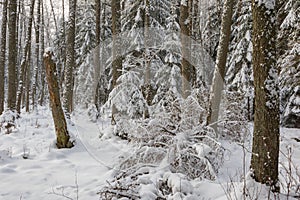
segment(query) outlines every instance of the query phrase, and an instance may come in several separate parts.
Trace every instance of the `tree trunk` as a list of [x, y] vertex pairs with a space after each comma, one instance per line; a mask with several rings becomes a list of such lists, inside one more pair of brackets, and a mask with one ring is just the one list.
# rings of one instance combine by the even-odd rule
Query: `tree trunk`
[[[120, 19], [121, 15], [120, 10], [120, 0], [112, 0], [111, 2], [112, 16], [112, 35], [113, 39], [112, 58], [112, 85], [114, 89], [117, 85], [117, 80], [120, 76], [121, 75], [122, 63], [122, 59], [120, 53], [118, 37], [120, 37], [121, 24]], [[116, 123], [115, 118], [115, 116], [118, 112], [116, 107], [113, 103], [112, 108], [112, 119], [111, 123], [114, 124]]]
[[16, 49], [17, 45], [16, 46], [17, 34], [16, 30], [17, 6], [17, 0], [10, 0], [9, 3], [9, 12], [8, 31], [8, 35], [9, 33], [8, 40], [8, 50], [9, 48], [8, 57], [8, 97], [7, 101], [8, 107], [9, 110], [14, 111], [16, 110], [16, 79], [17, 81], [16, 75], [16, 71], [17, 53]]
[[151, 95], [151, 91], [152, 89], [150, 77], [151, 77], [150, 64], [151, 66], [151, 58], [149, 46], [150, 38], [149, 39], [150, 17], [150, 4], [149, 0], [146, 0], [145, 3], [145, 8], [144, 27], [144, 35], [145, 55], [145, 62], [144, 81], [144, 91], [143, 91], [146, 101], [147, 104], [144, 113], [144, 118], [149, 118], [150, 116], [149, 110], [148, 108], [151, 104], [152, 99]]
[[69, 3], [69, 17], [67, 34], [67, 38], [66, 45], [67, 45], [66, 52], [66, 63], [64, 75], [65, 75], [65, 85], [63, 94], [64, 98], [64, 109], [66, 113], [67, 118], [70, 118], [70, 115], [73, 110], [73, 89], [74, 85], [73, 76], [73, 72], [76, 64], [75, 61], [75, 32], [76, 12], [76, 1], [78, 0], [70, 0]]
[[46, 73], [47, 77], [48, 87], [50, 98], [50, 103], [52, 111], [53, 120], [54, 122], [57, 139], [57, 143], [56, 144], [58, 148], [69, 148], [73, 147], [73, 143], [70, 141], [70, 137], [67, 128], [67, 126], [63, 110], [61, 105], [59, 87], [56, 75], [56, 66], [52, 58], [53, 54], [54, 53], [50, 51], [46, 51], [44, 55], [44, 64], [46, 68]]
[[25, 107], [25, 111], [28, 112], [29, 112], [30, 108], [29, 109], [30, 103], [30, 97], [31, 87], [30, 89], [31, 83], [31, 75], [32, 71], [31, 66], [32, 66], [31, 57], [31, 47], [30, 49], [30, 53], [28, 59], [29, 57], [28, 61], [28, 65], [26, 75], [26, 79], [25, 84], [26, 82], [26, 86], [25, 89], [26, 87], [25, 102], [26, 102]]
[[233, 8], [234, 0], [226, 0], [224, 4], [221, 27], [220, 42], [218, 48], [217, 57], [212, 86], [211, 86], [209, 111], [207, 119], [207, 124], [211, 124], [213, 128], [217, 131], [217, 123], [219, 115], [219, 111], [224, 83], [225, 74], [226, 70], [226, 63], [229, 45], [230, 39], [232, 19], [233, 12]]
[[[45, 90], [45, 69], [44, 62], [42, 62], [41, 65], [41, 91], [39, 103], [42, 106], [44, 102]], [[44, 54], [45, 43], [44, 30], [44, 26], [41, 26], [41, 45], [40, 58], [42, 58]], [[39, 0], [41, 1], [41, 18], [42, 24], [45, 24], [44, 15], [44, 11], [43, 0]]]
[[275, 0], [270, 2], [268, 6], [262, 3], [260, 4], [254, 0], [252, 0], [253, 24], [253, 66], [254, 76], [255, 98], [255, 106], [254, 125], [253, 142], [251, 162], [251, 168], [253, 172], [253, 177], [257, 182], [271, 186], [273, 191], [279, 191], [278, 182], [278, 168], [279, 146], [279, 102], [278, 104], [279, 95], [277, 82], [278, 76], [278, 72], [276, 64], [276, 28], [275, 23], [276, 17]]
[[193, 82], [193, 78], [195, 71], [193, 71], [193, 67], [190, 65], [191, 51], [190, 47], [191, 47], [191, 28], [190, 24], [191, 24], [190, 12], [191, 0], [185, 0], [187, 1], [182, 1], [180, 7], [180, 19], [179, 21], [181, 29], [181, 52], [182, 56], [181, 65], [182, 85], [182, 94], [183, 98], [187, 98], [190, 95], [192, 82]]
[[27, 27], [26, 36], [26, 42], [23, 53], [23, 57], [21, 62], [20, 71], [19, 84], [18, 88], [19, 87], [17, 95], [17, 112], [20, 113], [21, 109], [21, 104], [23, 96], [24, 89], [24, 85], [25, 81], [27, 84], [27, 72], [29, 72], [30, 65], [31, 49], [31, 44], [32, 26], [33, 20], [34, 8], [35, 0], [31, 0], [30, 14], [28, 23]]
[[40, 27], [41, 19], [41, 0], [37, 0], [37, 18], [35, 30], [36, 40], [36, 47], [35, 52], [36, 60], [36, 64], [34, 68], [33, 75], [34, 75], [32, 89], [32, 101], [33, 109], [36, 110], [37, 108], [36, 96], [37, 92], [38, 80], [39, 69], [41, 69], [40, 54], [40, 31], [41, 25]]
[[1, 33], [0, 50], [0, 115], [3, 113], [4, 109], [4, 102], [5, 92], [4, 83], [5, 67], [6, 49], [6, 41], [7, 23], [7, 10], [8, 0], [4, 0], [3, 4], [2, 23]]
[[97, 109], [98, 111], [99, 109], [99, 86], [100, 70], [100, 50], [101, 32], [101, 1], [99, 0], [95, 0], [96, 10], [96, 47], [94, 51], [94, 103]]

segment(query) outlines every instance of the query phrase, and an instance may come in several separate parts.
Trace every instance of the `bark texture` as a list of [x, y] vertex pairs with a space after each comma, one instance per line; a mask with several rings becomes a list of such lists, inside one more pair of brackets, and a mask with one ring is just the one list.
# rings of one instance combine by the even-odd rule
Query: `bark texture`
[[254, 125], [253, 142], [251, 162], [251, 168], [253, 172], [253, 177], [257, 182], [269, 185], [275, 191], [279, 190], [277, 183], [278, 181], [278, 168], [279, 146], [279, 106], [278, 101], [279, 95], [277, 82], [276, 55], [276, 8], [271, 8], [252, 0], [253, 24], [253, 67], [254, 75], [255, 97], [255, 106]]
[[16, 110], [16, 84], [17, 80], [16, 75], [17, 52], [16, 50], [17, 44], [16, 46], [17, 34], [16, 30], [17, 10], [17, 0], [10, 0], [9, 3], [9, 12], [8, 31], [8, 35], [9, 33], [8, 40], [8, 50], [9, 48], [8, 57], [8, 97], [7, 101], [8, 107], [9, 110], [14, 111]]
[[224, 4], [221, 27], [220, 40], [217, 53], [217, 57], [214, 74], [211, 90], [210, 94], [209, 111], [207, 119], [207, 124], [211, 124], [213, 128], [217, 131], [217, 123], [219, 115], [219, 111], [222, 94], [222, 92], [224, 85], [224, 80], [226, 69], [226, 64], [229, 45], [230, 39], [232, 19], [233, 12], [233, 8], [234, 0], [226, 0]]
[[[26, 35], [26, 43], [24, 48], [22, 62], [21, 60], [19, 83], [19, 87], [17, 95], [17, 111], [19, 114], [21, 109], [21, 105], [24, 89], [24, 84], [26, 81], [26, 87], [27, 91], [29, 90], [28, 83], [29, 74], [30, 70], [31, 50], [31, 44], [32, 28], [33, 20], [34, 8], [35, 0], [31, 0], [30, 14], [27, 28]], [[29, 106], [26, 105], [26, 111], [27, 113], [29, 108]], [[26, 104], [30, 102], [28, 102], [26, 101]], [[28, 101], [30, 100], [28, 99], [27, 99]]]
[[[117, 81], [121, 74], [122, 64], [122, 58], [120, 54], [119, 44], [119, 40], [118, 37], [120, 37], [121, 27], [121, 21], [120, 19], [121, 15], [120, 10], [121, 12], [120, 4], [120, 0], [112, 0], [111, 2], [112, 16], [112, 34], [113, 40], [112, 59], [112, 86], [114, 89], [117, 85]], [[115, 116], [118, 112], [116, 107], [113, 103], [112, 108], [112, 119], [111, 123], [114, 124], [116, 123], [115, 118]]]
[[35, 29], [36, 49], [35, 47], [36, 64], [34, 68], [33, 75], [34, 75], [32, 89], [32, 101], [33, 109], [36, 110], [37, 103], [37, 99], [36, 97], [37, 93], [38, 81], [39, 69], [41, 69], [40, 54], [40, 31], [41, 25], [40, 27], [41, 19], [41, 0], [37, 0], [37, 16]]
[[94, 50], [94, 91], [94, 103], [97, 109], [98, 111], [99, 109], [99, 89], [100, 67], [100, 50], [101, 32], [101, 1], [99, 0], [95, 0], [96, 18], [96, 47]]
[[[45, 90], [45, 69], [44, 62], [41, 62], [41, 77], [40, 75], [41, 81], [41, 92], [39, 102], [40, 105], [42, 106], [44, 102]], [[44, 34], [45, 34], [44, 30], [44, 26], [41, 26], [41, 30], [40, 39], [41, 47], [40, 56], [41, 60], [42, 60], [44, 53], [45, 43], [45, 39]], [[43, 0], [39, 0], [41, 1], [41, 20], [43, 24], [45, 24], [44, 15], [44, 13]]]
[[52, 111], [53, 120], [54, 122], [57, 139], [57, 140], [56, 144], [58, 148], [69, 148], [73, 147], [73, 143], [70, 141], [70, 137], [67, 128], [67, 126], [65, 118], [60, 99], [59, 87], [58, 82], [56, 75], [56, 66], [52, 58], [53, 54], [51, 51], [49, 51], [44, 53], [44, 62], [46, 69], [46, 73], [50, 98], [50, 103]]
[[3, 113], [4, 109], [4, 99], [5, 95], [4, 90], [4, 80], [5, 64], [6, 46], [6, 41], [7, 23], [7, 10], [8, 0], [4, 0], [3, 4], [2, 17], [2, 25], [1, 32], [0, 51], [0, 115]]
[[67, 35], [66, 46], [67, 44], [66, 51], [66, 60], [65, 73], [64, 71], [65, 77], [65, 85], [63, 95], [64, 93], [64, 107], [67, 117], [70, 118], [70, 115], [73, 110], [73, 92], [74, 82], [73, 73], [75, 66], [75, 32], [76, 12], [76, 6], [77, 0], [70, 0], [69, 3], [69, 18], [67, 31]]
[[193, 73], [192, 67], [189, 62], [190, 61], [191, 53], [190, 49], [191, 45], [191, 28], [190, 23], [191, 25], [190, 10], [191, 0], [187, 0], [187, 1], [181, 3], [180, 8], [180, 17], [179, 21], [181, 30], [181, 50], [182, 56], [181, 65], [182, 85], [182, 92], [183, 98], [187, 98], [189, 96], [191, 88]]

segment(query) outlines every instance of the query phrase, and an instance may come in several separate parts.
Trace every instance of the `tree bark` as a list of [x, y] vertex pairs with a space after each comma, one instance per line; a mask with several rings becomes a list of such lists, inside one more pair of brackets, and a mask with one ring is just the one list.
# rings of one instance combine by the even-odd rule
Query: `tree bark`
[[209, 111], [207, 119], [207, 124], [211, 124], [211, 125], [217, 132], [217, 123], [219, 115], [219, 111], [224, 83], [225, 74], [226, 70], [226, 64], [229, 45], [230, 39], [232, 19], [233, 12], [233, 8], [234, 0], [226, 0], [224, 4], [221, 27], [220, 42], [218, 48], [217, 57], [214, 74], [211, 90], [210, 94]]
[[63, 94], [64, 96], [64, 109], [66, 113], [67, 118], [70, 118], [70, 115], [73, 110], [73, 91], [74, 83], [73, 72], [76, 64], [75, 61], [75, 32], [76, 12], [76, 6], [77, 0], [70, 0], [69, 3], [69, 17], [67, 34], [67, 38], [66, 45], [67, 45], [66, 52], [66, 63], [64, 75], [65, 75], [65, 85]]
[[179, 21], [181, 29], [181, 52], [182, 56], [181, 60], [181, 64], [182, 86], [182, 94], [183, 98], [187, 98], [190, 94], [193, 82], [194, 82], [195, 72], [194, 68], [190, 65], [191, 57], [191, 18], [190, 14], [191, 1], [193, 0], [187, 0], [182, 2], [181, 1], [180, 10], [180, 17]]
[[276, 16], [275, 0], [270, 1], [270, 5], [266, 6], [262, 3], [259, 3], [254, 0], [252, 0], [253, 24], [253, 65], [254, 77], [255, 99], [255, 104], [254, 127], [252, 152], [251, 163], [251, 168], [253, 173], [253, 177], [257, 182], [271, 186], [273, 191], [279, 191], [278, 182], [278, 168], [279, 146], [279, 99], [279, 94], [277, 81], [278, 77], [278, 72], [276, 64], [276, 37], [277, 33], [275, 24]]
[[150, 77], [151, 77], [151, 72], [150, 68], [151, 62], [151, 58], [149, 46], [150, 38], [149, 39], [150, 17], [150, 4], [149, 0], [145, 0], [145, 7], [144, 26], [144, 35], [145, 55], [145, 62], [144, 81], [144, 91], [143, 91], [146, 101], [147, 104], [145, 109], [144, 112], [144, 118], [149, 118], [150, 116], [149, 110], [148, 108], [151, 104], [152, 99], [151, 95], [151, 91], [152, 89]]
[[8, 107], [9, 110], [14, 111], [16, 110], [16, 71], [17, 53], [16, 49], [17, 45], [16, 46], [17, 34], [16, 30], [17, 12], [17, 0], [10, 0], [9, 3], [9, 12], [8, 31], [8, 35], [9, 33], [8, 40], [8, 50], [9, 48], [8, 57], [8, 97], [7, 101]]
[[36, 64], [34, 68], [33, 75], [34, 75], [32, 89], [32, 101], [33, 109], [36, 110], [37, 108], [37, 98], [36, 98], [38, 83], [38, 79], [39, 69], [41, 69], [40, 54], [40, 41], [41, 17], [41, 0], [37, 0], [37, 17], [35, 30], [36, 40], [36, 47], [35, 52], [36, 60]]
[[69, 148], [73, 147], [73, 143], [70, 141], [70, 137], [68, 131], [66, 122], [63, 110], [61, 105], [59, 87], [56, 75], [56, 66], [52, 58], [53, 54], [54, 53], [50, 51], [46, 51], [44, 55], [44, 63], [46, 67], [46, 73], [47, 77], [48, 87], [50, 98], [50, 103], [52, 111], [53, 120], [54, 122], [57, 140], [56, 144], [58, 148]]
[[[17, 94], [17, 112], [20, 113], [21, 109], [21, 105], [24, 89], [24, 83], [27, 82], [28, 77], [27, 72], [29, 72], [30, 65], [31, 51], [31, 44], [32, 26], [33, 20], [34, 8], [35, 0], [31, 0], [30, 14], [28, 23], [27, 27], [26, 36], [26, 42], [23, 53], [23, 57], [22, 59], [20, 68], [19, 87]], [[26, 105], [26, 113], [28, 109], [28, 108]], [[28, 88], [26, 87], [26, 89], [30, 89]]]
[[[42, 106], [44, 102], [45, 90], [45, 69], [44, 62], [42, 62], [41, 65], [41, 91], [39, 103]], [[45, 34], [44, 30], [44, 26], [41, 26], [41, 45], [40, 58], [43, 58], [45, 46], [45, 39], [44, 34]], [[44, 15], [44, 11], [43, 0], [41, 0], [41, 18], [42, 24], [45, 24]]]
[[100, 70], [100, 50], [101, 32], [101, 1], [99, 0], [95, 0], [96, 18], [96, 47], [94, 51], [94, 92], [94, 103], [97, 109], [98, 111], [99, 109], [99, 86]]
[[[120, 0], [112, 0], [111, 2], [112, 16], [112, 35], [113, 39], [112, 58], [112, 85], [114, 89], [117, 85], [117, 81], [118, 79], [121, 75], [122, 63], [122, 59], [120, 54], [118, 37], [120, 37], [121, 27], [120, 16], [121, 18], [120, 7]], [[114, 103], [112, 106], [112, 119], [111, 123], [115, 125], [116, 121], [115, 116], [118, 112], [116, 107]]]
[[6, 41], [7, 23], [7, 10], [8, 0], [4, 0], [3, 4], [2, 19], [1, 37], [0, 46], [0, 115], [3, 113], [4, 109], [4, 102], [5, 92], [4, 83], [5, 67], [6, 49]]

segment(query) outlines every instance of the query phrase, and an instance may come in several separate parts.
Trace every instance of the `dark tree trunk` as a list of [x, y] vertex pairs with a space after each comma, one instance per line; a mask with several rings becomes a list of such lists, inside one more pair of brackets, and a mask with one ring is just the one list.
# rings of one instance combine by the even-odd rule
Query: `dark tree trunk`
[[9, 3], [9, 12], [8, 31], [8, 35], [9, 33], [8, 40], [8, 47], [9, 51], [8, 54], [8, 97], [7, 101], [8, 107], [9, 110], [14, 111], [16, 110], [16, 82], [17, 78], [16, 73], [17, 53], [16, 49], [17, 45], [17, 34], [16, 30], [17, 14], [17, 0], [10, 0]]
[[41, 25], [40, 27], [41, 19], [41, 0], [37, 0], [37, 17], [35, 29], [36, 41], [36, 47], [35, 52], [36, 60], [36, 64], [34, 68], [33, 75], [34, 75], [32, 87], [32, 101], [33, 109], [36, 110], [37, 102], [36, 93], [37, 95], [38, 79], [39, 69], [41, 69], [40, 54], [40, 33]]
[[[112, 85], [114, 89], [117, 85], [117, 80], [121, 75], [122, 63], [122, 59], [120, 53], [118, 37], [120, 37], [121, 25], [120, 19], [121, 15], [120, 10], [121, 12], [120, 5], [120, 0], [112, 0], [111, 2], [112, 16], [112, 35], [113, 39], [112, 58]], [[111, 123], [113, 124], [117, 123], [116, 122], [115, 116], [118, 112], [116, 107], [113, 103], [112, 108], [112, 119]]]
[[101, 32], [101, 1], [99, 0], [95, 0], [96, 10], [96, 43], [97, 45], [95, 49], [94, 60], [95, 65], [94, 68], [94, 103], [97, 109], [98, 111], [99, 109], [99, 87], [100, 85], [98, 84], [100, 76], [100, 50]]
[[46, 68], [46, 73], [47, 77], [48, 87], [50, 98], [50, 103], [52, 111], [53, 120], [54, 122], [57, 139], [57, 143], [56, 144], [58, 148], [69, 148], [73, 147], [73, 143], [70, 141], [70, 137], [67, 128], [67, 126], [63, 110], [61, 105], [59, 87], [56, 75], [56, 66], [52, 58], [53, 54], [51, 51], [47, 51], [44, 55], [44, 64]]
[[74, 79], [73, 74], [75, 67], [76, 64], [75, 59], [75, 32], [76, 12], [76, 1], [78, 0], [70, 0], [69, 3], [69, 17], [67, 34], [66, 47], [66, 64], [64, 72], [65, 78], [65, 85], [63, 95], [64, 93], [64, 109], [68, 118], [70, 118], [70, 115], [73, 110], [73, 95]]
[[[45, 69], [44, 62], [42, 62], [41, 65], [41, 91], [39, 103], [42, 106], [44, 102], [45, 90]], [[42, 60], [44, 53], [45, 43], [45, 39], [44, 34], [45, 34], [44, 30], [44, 26], [41, 26], [41, 46], [40, 57]], [[45, 24], [44, 15], [44, 11], [43, 0], [41, 0], [41, 20], [43, 24]]]
[[255, 106], [254, 125], [253, 142], [251, 164], [251, 168], [253, 172], [253, 177], [257, 182], [271, 186], [274, 191], [278, 191], [278, 168], [279, 146], [279, 105], [278, 101], [279, 95], [277, 81], [278, 71], [276, 65], [276, 28], [274, 20], [276, 19], [276, 8], [268, 8], [263, 4], [259, 5], [255, 0], [252, 0], [253, 24], [253, 66], [254, 76], [255, 98]]
[[191, 25], [190, 12], [191, 0], [188, 0], [184, 2], [187, 4], [181, 3], [180, 8], [180, 18], [181, 38], [181, 49], [182, 57], [181, 64], [182, 84], [182, 93], [184, 98], [188, 97], [190, 93], [192, 82], [192, 76], [194, 75], [192, 70], [192, 66], [190, 66], [191, 51], [190, 50], [191, 44], [191, 40], [190, 35], [191, 37], [191, 32], [190, 27], [191, 29], [190, 23]]
[[2, 23], [1, 33], [0, 50], [0, 115], [3, 113], [4, 109], [4, 99], [5, 95], [4, 80], [5, 64], [6, 52], [6, 41], [7, 23], [7, 10], [8, 0], [4, 0], [3, 4]]

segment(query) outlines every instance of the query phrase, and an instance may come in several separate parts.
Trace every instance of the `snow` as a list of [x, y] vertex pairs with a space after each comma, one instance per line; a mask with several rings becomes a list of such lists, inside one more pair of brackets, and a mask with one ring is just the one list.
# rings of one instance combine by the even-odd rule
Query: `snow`
[[43, 58], [44, 57], [45, 58], [49, 56], [49, 53], [52, 55], [54, 51], [55, 50], [51, 47], [47, 47], [44, 52]]
[[[16, 120], [16, 127], [11, 134], [0, 134], [0, 200], [18, 199], [27, 200], [60, 200], [70, 198], [77, 199], [99, 199], [98, 191], [105, 185], [107, 180], [112, 179], [117, 170], [119, 158], [125, 157], [132, 152], [132, 146], [113, 135], [109, 119], [103, 118], [94, 123], [89, 120], [86, 111], [77, 111], [72, 117], [74, 126], [69, 125], [69, 129], [76, 142], [75, 147], [71, 149], [56, 149], [55, 144], [55, 134], [50, 109], [40, 108], [36, 114], [22, 114], [20, 118]], [[203, 180], [189, 180], [181, 173], [163, 172], [168, 163], [163, 163], [152, 171], [148, 168], [140, 169], [139, 174], [146, 170], [150, 173], [140, 177], [137, 182], [141, 185], [139, 189], [139, 195], [144, 199], [152, 199], [157, 196], [155, 184], [161, 176], [173, 192], [168, 199], [208, 199], [225, 200], [230, 197], [239, 199], [243, 198], [243, 187], [245, 182], [250, 192], [250, 199], [257, 195], [259, 199], [266, 199], [268, 194], [268, 188], [253, 181], [249, 172], [248, 174], [251, 154], [251, 135], [244, 139], [244, 145], [228, 141], [220, 141], [225, 150], [224, 162], [215, 181]], [[281, 185], [286, 185], [286, 170], [289, 163], [286, 156], [291, 152], [294, 167], [291, 176], [296, 177], [296, 168], [300, 163], [300, 143], [294, 138], [299, 138], [300, 130], [296, 129], [281, 129], [280, 177]], [[206, 146], [195, 146], [200, 154], [206, 150]], [[281, 194], [280, 199], [285, 198]], [[282, 192], [286, 192], [283, 188]]]
[[181, 0], [181, 5], [186, 6], [187, 6], [188, 2], [188, 0]]
[[258, 6], [265, 6], [267, 9], [272, 10], [275, 8], [275, 0], [255, 0], [256, 3], [258, 3]]
[[41, 110], [38, 115], [23, 115], [17, 123], [18, 130], [14, 130], [10, 135], [4, 135], [1, 131], [0, 138], [0, 175], [1, 179], [0, 186], [0, 200], [7, 200], [14, 199], [31, 200], [38, 199], [49, 200], [58, 199], [66, 199], [61, 196], [62, 192], [71, 198], [75, 199], [78, 190], [79, 199], [97, 199], [97, 193], [101, 186], [105, 184], [105, 180], [110, 178], [115, 169], [110, 167], [126, 149], [119, 140], [110, 139], [101, 141], [99, 138], [99, 132], [102, 128], [80, 117], [76, 118], [74, 122], [75, 126], [69, 128], [76, 140], [76, 144], [74, 148], [70, 149], [57, 149], [54, 144], [55, 138], [55, 133], [49, 109]]

